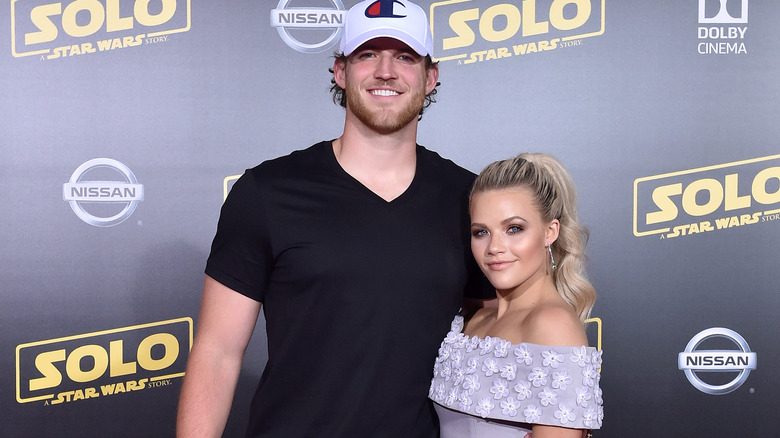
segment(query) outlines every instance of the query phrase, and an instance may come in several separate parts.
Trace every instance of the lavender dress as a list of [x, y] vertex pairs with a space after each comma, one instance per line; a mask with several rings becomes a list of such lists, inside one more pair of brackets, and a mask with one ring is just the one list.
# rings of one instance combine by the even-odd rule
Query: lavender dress
[[514, 344], [500, 338], [468, 336], [462, 333], [464, 321], [459, 314], [454, 320], [450, 331], [442, 343], [434, 367], [434, 374], [429, 393], [440, 419], [441, 438], [485, 438], [524, 437], [531, 429], [532, 423], [581, 429], [597, 429], [601, 426], [603, 414], [599, 372], [602, 352], [587, 346], [548, 346], [528, 343]]

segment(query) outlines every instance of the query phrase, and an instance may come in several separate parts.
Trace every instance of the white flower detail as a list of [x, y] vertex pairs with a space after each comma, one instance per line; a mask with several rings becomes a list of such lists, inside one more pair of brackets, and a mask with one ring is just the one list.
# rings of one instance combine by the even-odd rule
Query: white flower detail
[[477, 358], [476, 357], [472, 357], [468, 359], [466, 368], [465, 370], [466, 374], [472, 374], [476, 372], [477, 371], [478, 363], [479, 363]]
[[567, 371], [564, 370], [560, 372], [555, 372], [553, 373], [551, 385], [554, 388], [562, 390], [566, 390], [567, 386], [572, 384], [573, 380], [569, 375]]
[[547, 388], [545, 388], [538, 393], [538, 397], [542, 405], [545, 406], [553, 405], [557, 403], [557, 393]]
[[498, 358], [502, 358], [508, 356], [508, 351], [512, 344], [508, 341], [499, 338], [496, 342], [494, 352], [494, 356]]
[[543, 365], [558, 369], [557, 368], [558, 366], [565, 361], [564, 356], [558, 353], [554, 350], [550, 350], [542, 353], [543, 358]]
[[460, 366], [464, 356], [463, 350], [457, 349], [456, 350], [452, 351], [450, 355], [451, 363], [452, 361], [453, 366]]
[[450, 379], [451, 371], [451, 366], [449, 362], [444, 362], [440, 367], [440, 376], [444, 378], [446, 382]]
[[458, 405], [459, 409], [465, 412], [469, 412], [472, 404], [472, 400], [469, 395], [468, 391], [463, 391], [458, 399]]
[[565, 404], [561, 403], [558, 410], [556, 410], [554, 414], [555, 418], [559, 419], [562, 425], [564, 425], [570, 422], [574, 422], [576, 417], [572, 409]]
[[474, 350], [479, 346], [480, 340], [478, 337], [471, 337], [473, 338], [469, 338], [467, 343], [466, 344], [466, 352], [470, 352]]
[[467, 391], [469, 395], [473, 395], [476, 390], [478, 390], [481, 386], [478, 379], [478, 376], [471, 374], [473, 375], [467, 375], [464, 380], [462, 387]]
[[434, 394], [434, 400], [438, 402], [442, 402], [444, 400], [446, 393], [446, 389], [445, 385], [442, 383], [436, 387]]
[[446, 361], [449, 356], [451, 349], [452, 348], [448, 345], [442, 344], [439, 349], [438, 352], [437, 362], [442, 362]]
[[589, 387], [594, 387], [595, 383], [598, 373], [597, 369], [592, 365], [588, 365], [582, 369], [583, 381], [582, 379], [583, 384]]
[[577, 405], [587, 409], [589, 403], [588, 401], [592, 398], [591, 394], [588, 388], [582, 387], [578, 387], [575, 392], [576, 392], [576, 399]]
[[571, 358], [572, 362], [573, 362], [582, 367], [591, 362], [591, 356], [588, 352], [588, 349], [584, 346], [580, 346], [582, 347], [577, 347], [572, 350], [572, 354]]
[[602, 405], [603, 403], [602, 395], [602, 391], [600, 387], [596, 387], [594, 391], [594, 398], [595, 402], [599, 405]]
[[483, 418], [487, 417], [494, 408], [495, 406], [492, 401], [488, 398], [483, 398], [478, 401], [476, 409], [475, 408], [476, 413], [480, 414]]
[[533, 361], [533, 355], [529, 352], [526, 344], [520, 344], [514, 351], [516, 358], [516, 362], [530, 366]]
[[599, 423], [598, 422], [598, 414], [597, 410], [591, 407], [586, 410], [583, 414], [583, 423], [585, 427], [592, 428], [596, 427]]
[[445, 404], [448, 406], [452, 406], [457, 400], [459, 396], [460, 395], [459, 390], [457, 387], [453, 387], [449, 391], [445, 400]]
[[463, 316], [459, 315], [456, 315], [451, 324], [451, 331], [456, 332], [461, 332], [464, 320]]
[[541, 417], [542, 412], [540, 408], [532, 404], [526, 407], [524, 411], [525, 418], [527, 423], [538, 423]]
[[456, 331], [451, 331], [449, 332], [448, 332], [444, 339], [443, 343], [446, 344], [452, 344], [456, 342], [457, 342], [458, 338], [462, 336], [463, 336], [463, 334]]
[[497, 338], [493, 338], [487, 335], [484, 339], [479, 342], [480, 354], [483, 355], [489, 354], [493, 349], [495, 345]]
[[493, 385], [490, 390], [496, 400], [503, 398], [509, 395], [510, 390], [509, 389], [509, 385], [507, 381], [502, 379], [497, 379], [493, 381]]
[[543, 386], [547, 384], [547, 377], [549, 373], [548, 371], [539, 367], [534, 367], [528, 377], [528, 380], [531, 381], [534, 387], [539, 387]]
[[458, 386], [462, 384], [464, 380], [465, 376], [465, 375], [464, 371], [460, 368], [455, 368], [452, 372], [453, 385]]
[[518, 393], [517, 399], [522, 401], [532, 396], [532, 392], [530, 388], [531, 385], [530, 382], [524, 381], [520, 381], [514, 386], [514, 390]]
[[602, 363], [602, 357], [603, 351], [599, 350], [597, 350], [593, 352], [591, 363], [597, 368], [599, 368]]
[[513, 381], [516, 377], [517, 366], [511, 363], [506, 363], [500, 367], [501, 376], [510, 381]]
[[483, 363], [482, 367], [482, 371], [484, 372], [486, 376], [490, 377], [495, 373], [499, 373], [498, 363], [496, 359], [490, 358], [486, 358]]
[[519, 404], [515, 401], [510, 398], [500, 402], [500, 406], [503, 414], [513, 417], [517, 416], [517, 409], [519, 408]]

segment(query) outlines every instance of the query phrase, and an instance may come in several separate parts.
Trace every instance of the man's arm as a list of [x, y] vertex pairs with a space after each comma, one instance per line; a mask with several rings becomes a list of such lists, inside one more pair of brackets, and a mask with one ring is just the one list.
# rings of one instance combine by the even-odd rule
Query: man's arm
[[254, 329], [260, 309], [260, 303], [230, 289], [210, 277], [206, 276], [196, 336], [189, 356], [178, 405], [176, 436], [181, 438], [206, 437], [220, 437], [223, 432], [230, 410], [245, 351]]

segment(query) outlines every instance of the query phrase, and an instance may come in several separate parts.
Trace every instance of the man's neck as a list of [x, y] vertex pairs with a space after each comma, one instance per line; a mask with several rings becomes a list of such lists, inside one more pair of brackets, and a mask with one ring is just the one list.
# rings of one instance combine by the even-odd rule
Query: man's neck
[[416, 168], [416, 143], [417, 121], [398, 131], [390, 134], [381, 134], [369, 129], [365, 125], [352, 123], [347, 119], [344, 132], [333, 144], [334, 155], [341, 166], [345, 171], [379, 196], [388, 201], [392, 200], [401, 195], [409, 186], [413, 180]]

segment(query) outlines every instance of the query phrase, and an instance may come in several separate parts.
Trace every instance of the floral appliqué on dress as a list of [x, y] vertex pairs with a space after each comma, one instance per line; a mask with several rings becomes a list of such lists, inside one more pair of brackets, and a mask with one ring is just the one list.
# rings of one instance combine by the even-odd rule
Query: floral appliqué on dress
[[526, 343], [516, 344], [494, 337], [470, 337], [462, 333], [464, 319], [459, 314], [452, 322], [451, 330], [442, 343], [434, 367], [434, 375], [428, 397], [442, 406], [471, 415], [487, 418], [586, 429], [599, 429], [603, 419], [602, 394], [599, 384], [602, 352], [587, 346], [549, 346]]

